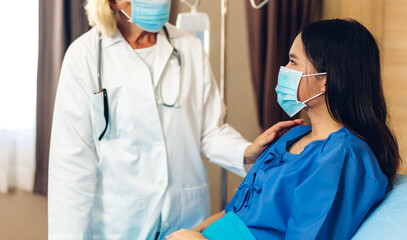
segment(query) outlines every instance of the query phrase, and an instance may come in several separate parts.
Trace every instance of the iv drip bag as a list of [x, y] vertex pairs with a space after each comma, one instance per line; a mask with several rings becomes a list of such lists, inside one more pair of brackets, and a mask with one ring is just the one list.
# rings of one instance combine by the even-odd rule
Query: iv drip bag
[[192, 10], [188, 13], [179, 13], [177, 17], [176, 26], [177, 27], [199, 38], [200, 39], [205, 51], [209, 54], [209, 42], [210, 22], [207, 13], [197, 12], [197, 8], [199, 4], [200, 0], [196, 0], [195, 4], [191, 4], [186, 0], [180, 0], [185, 4]]

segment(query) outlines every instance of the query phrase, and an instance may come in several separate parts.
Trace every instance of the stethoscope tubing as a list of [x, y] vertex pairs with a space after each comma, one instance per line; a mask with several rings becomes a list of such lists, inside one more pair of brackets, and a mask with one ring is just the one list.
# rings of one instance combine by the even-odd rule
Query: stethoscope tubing
[[[102, 37], [99, 31], [98, 38], [97, 71], [98, 89], [100, 90], [94, 94], [103, 93], [104, 114], [105, 122], [105, 128], [97, 139], [100, 141], [102, 140], [107, 130], [109, 122], [109, 116], [108, 97], [107, 90], [102, 87], [101, 65], [102, 55], [101, 57], [102, 51]], [[165, 25], [163, 28], [166, 37], [173, 49], [171, 56], [173, 56], [177, 59], [178, 65], [177, 71], [178, 79], [178, 92], [175, 101], [171, 104], [166, 103], [163, 101], [161, 83], [158, 83], [158, 102], [164, 106], [168, 108], [176, 108], [180, 107], [179, 103], [180, 99], [181, 85], [181, 55], [179, 51], [172, 45], [168, 31]]]

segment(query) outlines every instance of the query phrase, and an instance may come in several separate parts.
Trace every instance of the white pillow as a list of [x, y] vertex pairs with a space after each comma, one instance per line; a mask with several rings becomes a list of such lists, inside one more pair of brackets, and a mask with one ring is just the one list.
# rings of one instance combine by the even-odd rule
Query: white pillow
[[407, 240], [407, 175], [399, 174], [395, 177], [394, 187], [391, 191], [387, 193], [384, 199], [376, 208], [372, 210], [370, 214], [357, 231], [352, 239], [353, 240], [381, 240], [385, 239], [396, 240]]

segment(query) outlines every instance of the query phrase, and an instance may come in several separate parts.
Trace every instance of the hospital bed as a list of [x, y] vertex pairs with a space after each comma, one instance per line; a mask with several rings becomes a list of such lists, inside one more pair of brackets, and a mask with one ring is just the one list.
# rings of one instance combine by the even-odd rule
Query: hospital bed
[[407, 240], [407, 175], [402, 174], [398, 174], [395, 180], [394, 187], [391, 191], [387, 193], [383, 201], [371, 211], [354, 236], [351, 240]]
[[[407, 240], [407, 175], [402, 174], [398, 174], [395, 179], [394, 186], [392, 190], [388, 192], [383, 200], [374, 208], [370, 212], [354, 235], [352, 240]], [[203, 233], [206, 238], [213, 240], [255, 240], [246, 225], [233, 213], [230, 212], [215, 223], [219, 223], [210, 225]]]

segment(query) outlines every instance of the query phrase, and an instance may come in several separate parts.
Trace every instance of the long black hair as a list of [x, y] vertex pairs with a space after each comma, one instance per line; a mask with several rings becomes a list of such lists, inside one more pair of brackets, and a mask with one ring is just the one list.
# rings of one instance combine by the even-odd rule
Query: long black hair
[[375, 39], [365, 27], [355, 20], [332, 19], [311, 23], [302, 28], [301, 35], [305, 53], [317, 72], [327, 72], [325, 100], [330, 114], [334, 119], [367, 142], [375, 155], [382, 171], [387, 177], [391, 189], [393, 180], [401, 161], [397, 141], [388, 126], [388, 115], [382, 87], [380, 57], [379, 49]]

